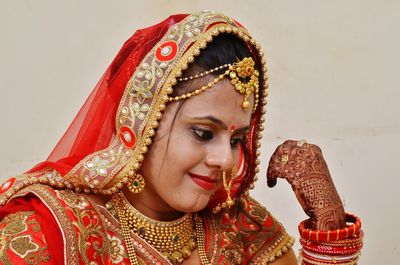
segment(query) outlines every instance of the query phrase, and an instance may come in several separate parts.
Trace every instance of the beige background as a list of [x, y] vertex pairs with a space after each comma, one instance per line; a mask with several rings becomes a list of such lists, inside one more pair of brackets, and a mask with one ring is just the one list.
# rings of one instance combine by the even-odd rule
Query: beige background
[[240, 20], [263, 46], [268, 59], [270, 82], [270, 100], [263, 149], [263, 170], [253, 195], [271, 210], [297, 238], [297, 223], [305, 218], [289, 186], [281, 181], [275, 189], [266, 188], [264, 175], [266, 164], [276, 145], [288, 138], [304, 138], [322, 147], [339, 191], [348, 210], [362, 217], [366, 237], [361, 264], [397, 265], [400, 258], [400, 223], [398, 157], [400, 126], [399, 111], [400, 39], [400, 2], [386, 0], [352, 1], [251, 1], [88, 1], [41, 1], [1, 0], [0, 5], [0, 147], [0, 172], [1, 180], [25, 170], [46, 157], [63, 133], [96, 83], [123, 43], [137, 29], [157, 23], [172, 13], [184, 13], [205, 9], [221, 11]]

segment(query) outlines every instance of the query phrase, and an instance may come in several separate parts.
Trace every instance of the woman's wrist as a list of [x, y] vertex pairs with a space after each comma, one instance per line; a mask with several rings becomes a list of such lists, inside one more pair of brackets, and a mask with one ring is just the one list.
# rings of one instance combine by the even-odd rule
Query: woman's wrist
[[324, 209], [320, 210], [314, 212], [310, 218], [309, 228], [313, 230], [331, 230], [344, 228], [346, 225], [346, 217], [343, 205], [342, 205], [340, 201], [339, 205], [329, 207], [328, 209]]

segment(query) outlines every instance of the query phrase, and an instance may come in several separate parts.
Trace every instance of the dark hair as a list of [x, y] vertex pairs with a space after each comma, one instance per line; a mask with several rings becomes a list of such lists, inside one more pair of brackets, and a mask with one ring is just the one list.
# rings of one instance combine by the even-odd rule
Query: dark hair
[[[211, 69], [226, 64], [230, 64], [241, 60], [246, 57], [252, 57], [252, 54], [244, 41], [238, 37], [232, 34], [221, 34], [216, 37], [214, 37], [212, 41], [200, 54], [195, 60], [193, 64], [189, 65], [188, 69], [183, 72], [183, 76], [188, 76]], [[189, 80], [187, 81], [178, 83], [174, 88], [174, 91], [172, 97], [178, 96], [193, 91], [199, 87], [192, 84], [197, 82], [193, 80]], [[246, 142], [247, 137], [245, 137], [241, 145], [246, 163], [248, 165], [250, 157], [246, 146]], [[177, 110], [174, 116], [170, 131], [171, 132], [176, 118], [186, 100], [180, 100]], [[211, 76], [214, 77], [223, 73], [227, 69], [221, 69], [212, 73]], [[260, 72], [260, 68], [258, 62], [256, 62], [256, 67]], [[167, 151], [169, 144], [169, 140], [168, 138]]]
[[[230, 64], [243, 59], [243, 58], [252, 56], [249, 50], [243, 40], [234, 35], [230, 34], [221, 34], [213, 39], [209, 46], [202, 50], [200, 56], [196, 58], [194, 64], [198, 66], [203, 70], [207, 70], [226, 64]], [[215, 74], [219, 74], [227, 69], [223, 69]]]
[[[241, 60], [246, 57], [252, 57], [251, 53], [243, 40], [232, 34], [228, 34], [224, 33], [217, 36], [212, 41], [205, 49], [201, 51], [200, 55], [196, 57], [194, 63], [190, 65], [188, 69], [184, 71], [183, 76], [188, 76], [226, 64], [230, 64]], [[181, 95], [190, 92], [191, 89], [195, 89], [198, 87], [192, 87], [190, 81], [186, 81], [177, 84], [174, 88], [174, 92], [172, 97]], [[213, 77], [214, 77], [222, 73], [227, 69], [221, 69], [212, 73]], [[255, 66], [259, 69], [258, 65]]]

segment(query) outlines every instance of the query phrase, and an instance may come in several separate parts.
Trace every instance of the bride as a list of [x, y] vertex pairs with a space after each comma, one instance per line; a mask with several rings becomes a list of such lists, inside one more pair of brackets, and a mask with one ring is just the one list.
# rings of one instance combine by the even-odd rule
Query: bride
[[[224, 15], [211, 12], [200, 12], [190, 15], [174, 15], [156, 25], [137, 31], [123, 46], [83, 106], [67, 131], [47, 159], [24, 174], [8, 179], [0, 188], [0, 234], [0, 264], [278, 264], [297, 264], [292, 247], [294, 240], [266, 209], [249, 196], [248, 192], [257, 178], [260, 146], [266, 107], [267, 85], [265, 62], [260, 46], [238, 22]], [[299, 225], [302, 248], [300, 255], [302, 264], [356, 264], [362, 244], [361, 223], [357, 217], [346, 213], [330, 176], [321, 151], [317, 146], [300, 141], [286, 141], [277, 148], [270, 161], [268, 172], [268, 185], [274, 186], [277, 178], [286, 178], [291, 185], [301, 205], [310, 218]]]

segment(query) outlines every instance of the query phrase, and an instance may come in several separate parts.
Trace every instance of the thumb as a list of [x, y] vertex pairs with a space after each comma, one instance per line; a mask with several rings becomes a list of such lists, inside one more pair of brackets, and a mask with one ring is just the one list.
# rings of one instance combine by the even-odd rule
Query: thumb
[[268, 169], [267, 168], [267, 173], [266, 175], [267, 179], [267, 183], [268, 187], [272, 188], [273, 187], [277, 184], [277, 179], [276, 175], [271, 172], [271, 170], [270, 165]]

